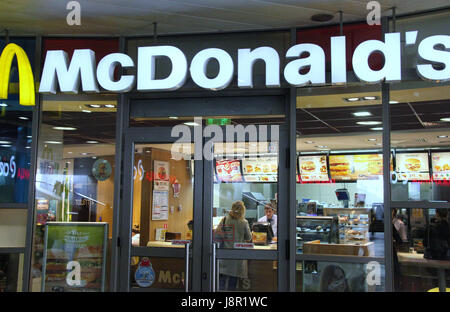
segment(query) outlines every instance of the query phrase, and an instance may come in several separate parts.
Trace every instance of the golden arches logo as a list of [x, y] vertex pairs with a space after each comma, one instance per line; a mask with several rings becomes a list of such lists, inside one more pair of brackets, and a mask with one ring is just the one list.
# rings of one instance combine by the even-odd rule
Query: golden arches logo
[[29, 106], [35, 105], [35, 91], [34, 78], [29, 60], [24, 50], [19, 46], [13, 43], [9, 43], [4, 49], [0, 57], [0, 99], [8, 99], [8, 92], [10, 76], [10, 70], [14, 56], [16, 56], [17, 60], [19, 75], [19, 104]]

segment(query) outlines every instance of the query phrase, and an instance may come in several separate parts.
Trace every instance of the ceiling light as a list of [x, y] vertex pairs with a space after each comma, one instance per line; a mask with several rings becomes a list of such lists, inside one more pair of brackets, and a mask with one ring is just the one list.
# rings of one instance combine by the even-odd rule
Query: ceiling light
[[32, 148], [29, 146], [24, 147], [27, 149], [28, 149]]
[[91, 113], [91, 111], [89, 110], [82, 110], [82, 112], [87, 113]]
[[0, 103], [0, 107], [6, 107], [9, 105], [5, 103]]
[[382, 146], [382, 143], [377, 143], [374, 145], [378, 146]]
[[375, 100], [378, 98], [375, 96], [364, 96], [364, 100]]
[[178, 119], [178, 117], [173, 116], [169, 116], [169, 119]]
[[445, 117], [447, 118], [442, 118], [439, 120], [446, 122], [450, 122], [450, 117]]
[[333, 19], [334, 17], [333, 15], [329, 14], [320, 13], [311, 16], [311, 20], [317, 22], [327, 22]]
[[306, 141], [303, 143], [308, 144], [312, 144], [316, 142], [311, 141]]
[[324, 146], [318, 145], [320, 146], [314, 146], [317, 148], [326, 148], [329, 146]]
[[107, 104], [103, 106], [106, 106], [104, 107], [111, 108], [115, 108], [116, 106], [112, 104]]
[[200, 126], [198, 123], [194, 122], [185, 122], [184, 124], [188, 126]]
[[368, 141], [377, 141], [377, 139], [375, 138], [369, 138]]
[[102, 105], [94, 104], [91, 104], [87, 105], [88, 107], [95, 108], [100, 108], [101, 106]]
[[58, 141], [46, 141], [43, 143], [52, 144], [62, 144], [62, 142]]
[[10, 144], [13, 142], [9, 141], [0, 141], [0, 144]]
[[61, 127], [57, 126], [52, 128], [56, 130], [60, 130], [65, 131], [63, 130], [72, 131], [77, 130], [77, 128], [71, 127]]
[[388, 102], [391, 104], [396, 104], [400, 102], [393, 100], [392, 100]]
[[369, 112], [356, 112], [352, 114], [355, 116], [360, 117], [372, 116], [370, 115], [373, 115]]
[[69, 151], [68, 154], [72, 154], [74, 152]]
[[26, 137], [28, 138], [32, 138], [32, 136], [30, 135], [28, 136]]
[[0, 145], [2, 147], [11, 147], [12, 145], [7, 144], [4, 144]]
[[27, 117], [21, 116], [17, 118], [20, 118], [18, 119], [25, 120], [29, 120], [29, 118]]
[[446, 135], [441, 135], [437, 136], [437, 138], [448, 138], [448, 136]]
[[351, 98], [346, 98], [345, 100], [352, 102], [360, 100], [361, 99], [357, 97], [353, 97]]
[[86, 143], [91, 144], [96, 144], [100, 142], [93, 140], [88, 140], [90, 141], [86, 141]]
[[356, 122], [357, 124], [362, 125], [377, 125], [383, 123], [379, 121], [359, 121], [361, 122]]
[[370, 128], [370, 130], [376, 131], [380, 131], [384, 129], [381, 127], [373, 127], [375, 128]]
[[79, 153], [84, 156], [88, 155], [88, 153], [84, 152], [83, 153]]

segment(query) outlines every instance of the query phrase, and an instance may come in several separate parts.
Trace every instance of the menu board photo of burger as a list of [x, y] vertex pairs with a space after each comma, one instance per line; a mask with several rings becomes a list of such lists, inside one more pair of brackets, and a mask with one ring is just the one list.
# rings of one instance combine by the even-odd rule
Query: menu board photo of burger
[[104, 291], [105, 285], [106, 243], [108, 232], [108, 224], [103, 222], [48, 222], [45, 229], [44, 263], [43, 268], [42, 291], [49, 292], [99, 292]]
[[439, 153], [432, 153], [431, 159], [432, 159], [433, 180], [438, 181], [450, 181], [450, 152], [443, 152]]
[[233, 182], [243, 182], [243, 180], [241, 172], [241, 161], [239, 160], [217, 160], [216, 163], [216, 171], [217, 177], [219, 182], [226, 182], [224, 183]]
[[420, 181], [429, 180], [430, 178], [428, 159], [428, 153], [398, 153], [396, 156], [396, 171], [398, 174], [398, 180]]
[[300, 156], [298, 160], [299, 164], [300, 174], [300, 182], [325, 182], [329, 181], [328, 172], [327, 166], [326, 155], [317, 155], [313, 156]]
[[278, 164], [278, 159], [275, 157], [261, 157], [259, 158], [248, 158], [242, 159], [242, 164], [243, 168], [244, 178], [246, 182], [277, 182]]
[[329, 164], [331, 179], [336, 181], [345, 180], [355, 180], [356, 178], [355, 173], [354, 175], [353, 155], [329, 155]]
[[362, 155], [353, 155], [354, 172], [358, 180], [376, 179], [380, 177], [377, 176], [382, 176], [383, 172], [383, 159], [382, 154], [364, 154]]

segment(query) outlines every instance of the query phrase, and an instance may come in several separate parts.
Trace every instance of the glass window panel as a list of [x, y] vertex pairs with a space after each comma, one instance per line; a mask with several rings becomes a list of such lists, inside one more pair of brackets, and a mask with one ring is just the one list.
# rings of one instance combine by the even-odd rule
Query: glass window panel
[[19, 253], [15, 253], [3, 254], [0, 253], [0, 292], [22, 292], [22, 282], [24, 259], [24, 255]]
[[[32, 259], [32, 291], [41, 291], [42, 282], [45, 235], [45, 225], [49, 222], [66, 222], [68, 227], [73, 222], [105, 222], [108, 226], [108, 239], [107, 246], [111, 245], [113, 219], [114, 199], [115, 139], [117, 96], [103, 95], [87, 96], [47, 95], [42, 97], [42, 121], [39, 134], [36, 183], [35, 218]], [[105, 285], [108, 285], [109, 275], [109, 270], [107, 270]], [[63, 249], [71, 244], [63, 243], [60, 247]]]

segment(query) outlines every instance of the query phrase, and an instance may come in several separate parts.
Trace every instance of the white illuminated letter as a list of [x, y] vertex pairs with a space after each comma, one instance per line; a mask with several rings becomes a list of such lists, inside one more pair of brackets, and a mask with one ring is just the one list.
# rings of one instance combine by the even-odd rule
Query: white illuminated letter
[[[355, 49], [352, 60], [353, 69], [357, 77], [362, 81], [370, 83], [377, 83], [384, 80], [387, 82], [395, 82], [401, 80], [401, 56], [400, 33], [389, 33], [385, 35], [385, 42], [377, 40], [370, 40], [363, 42]], [[377, 71], [370, 68], [368, 60], [369, 60], [370, 55], [376, 51], [381, 52], [384, 56], [385, 61], [382, 69]]]
[[[175, 90], [183, 86], [186, 79], [187, 69], [187, 61], [185, 56], [181, 50], [172, 46], [157, 46], [153, 47], [138, 47], [137, 87], [138, 91], [167, 90]], [[161, 79], [155, 79], [155, 61], [156, 57], [168, 57], [172, 64], [172, 70], [168, 77]]]
[[277, 51], [270, 47], [260, 47], [252, 51], [249, 49], [238, 49], [238, 86], [241, 88], [253, 88], [253, 65], [258, 60], [263, 60], [265, 64], [266, 87], [280, 87], [280, 75], [279, 77], [280, 61], [279, 56]]
[[[211, 48], [200, 51], [196, 54], [192, 60], [190, 68], [191, 77], [196, 84], [202, 88], [214, 90], [220, 90], [226, 88], [233, 78], [234, 68], [233, 61], [230, 55], [222, 49]], [[215, 78], [207, 78], [206, 72], [207, 64], [212, 59], [216, 59], [219, 64], [219, 72]]]
[[331, 37], [331, 80], [332, 84], [342, 84], [347, 82], [346, 69], [346, 36], [340, 36], [338, 37]]
[[[325, 84], [325, 55], [323, 50], [320, 46], [313, 44], [299, 44], [292, 47], [287, 51], [286, 56], [288, 58], [299, 57], [302, 53], [306, 52], [310, 53], [308, 57], [292, 61], [284, 68], [284, 76], [287, 82], [292, 85], [298, 87], [305, 85], [309, 83], [317, 85], [318, 84]], [[300, 74], [299, 71], [308, 66], [311, 66], [307, 74]]]
[[[445, 64], [443, 69], [434, 69], [432, 64], [427, 64], [417, 65], [417, 70], [419, 75], [424, 79], [432, 80], [437, 81], [446, 81], [450, 80], [450, 52], [445, 50], [450, 48], [450, 36], [446, 35], [437, 35], [428, 37], [421, 41], [418, 48], [418, 52], [419, 56], [428, 61]], [[440, 50], [434, 48], [439, 45], [442, 45], [444, 49]]]
[[57, 81], [59, 85], [61, 92], [78, 93], [80, 76], [81, 74], [82, 86], [82, 90], [85, 92], [99, 92], [99, 91], [95, 77], [95, 52], [89, 49], [80, 49], [74, 51], [69, 67], [68, 57], [67, 52], [60, 50], [55, 50], [47, 52], [40, 84], [39, 92], [44, 93], [56, 93]]
[[114, 72], [117, 65], [118, 64], [125, 68], [134, 66], [133, 60], [127, 55], [120, 53], [112, 53], [102, 58], [98, 65], [97, 70], [97, 79], [100, 85], [105, 89], [109, 91], [118, 92], [126, 92], [130, 91], [133, 87], [135, 79], [134, 75], [123, 75], [118, 81], [114, 81]]
[[67, 285], [70, 286], [80, 286], [81, 284], [81, 267], [79, 262], [77, 261], [70, 261], [67, 265], [67, 270], [70, 271], [67, 275], [66, 280]]

